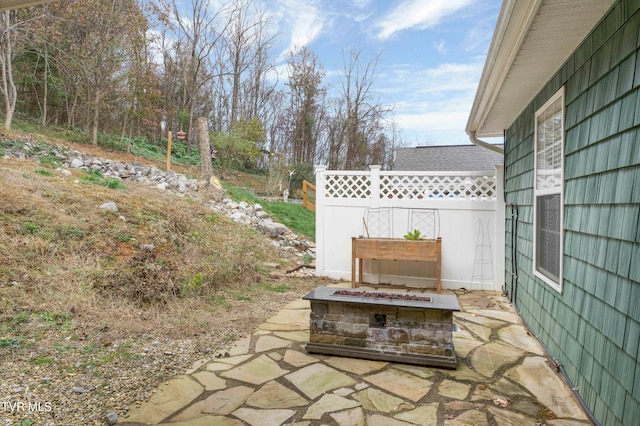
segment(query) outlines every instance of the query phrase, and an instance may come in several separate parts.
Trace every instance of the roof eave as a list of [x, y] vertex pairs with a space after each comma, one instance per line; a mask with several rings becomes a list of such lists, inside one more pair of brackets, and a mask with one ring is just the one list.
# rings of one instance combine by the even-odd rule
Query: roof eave
[[[558, 70], [566, 60], [607, 12], [616, 0], [532, 0], [528, 1], [504, 0], [501, 9], [467, 124], [466, 132], [477, 137], [500, 137], [522, 111]], [[553, 39], [553, 52], [535, 51], [530, 47], [549, 42], [548, 37], [558, 32], [562, 35]], [[561, 19], [548, 20], [551, 12]], [[536, 64], [532, 69], [531, 65], [532, 61]]]
[[466, 127], [467, 134], [474, 132], [476, 137], [501, 137], [503, 134], [502, 130], [484, 130], [484, 122], [496, 99], [502, 85], [507, 76], [530, 25], [538, 10], [542, 0], [533, 0], [524, 2], [515, 0], [504, 0], [502, 4], [479, 84]]

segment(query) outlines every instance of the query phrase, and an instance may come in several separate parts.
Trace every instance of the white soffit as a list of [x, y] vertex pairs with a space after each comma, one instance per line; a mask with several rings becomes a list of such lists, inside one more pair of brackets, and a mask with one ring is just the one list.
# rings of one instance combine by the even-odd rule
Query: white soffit
[[478, 137], [502, 137], [504, 129], [508, 128], [527, 105], [568, 58], [605, 14], [616, 0], [504, 0], [467, 125], [467, 133], [475, 132]]

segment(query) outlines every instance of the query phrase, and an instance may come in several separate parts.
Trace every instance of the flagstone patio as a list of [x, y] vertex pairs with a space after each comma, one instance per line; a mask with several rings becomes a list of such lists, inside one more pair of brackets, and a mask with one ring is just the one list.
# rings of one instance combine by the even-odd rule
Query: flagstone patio
[[462, 310], [453, 317], [460, 329], [453, 336], [459, 366], [453, 370], [305, 353], [304, 347], [309, 335], [309, 301], [301, 300], [292, 302], [252, 334], [240, 340], [232, 347], [194, 365], [190, 371], [163, 384], [148, 401], [132, 406], [127, 415], [120, 419], [119, 425], [157, 424], [179, 426], [218, 425], [223, 426], [332, 425], [349, 426], [468, 425], [553, 424], [557, 426], [590, 425], [589, 420], [566, 383], [554, 368], [535, 339], [529, 335], [507, 300], [499, 294], [483, 291], [454, 291]]

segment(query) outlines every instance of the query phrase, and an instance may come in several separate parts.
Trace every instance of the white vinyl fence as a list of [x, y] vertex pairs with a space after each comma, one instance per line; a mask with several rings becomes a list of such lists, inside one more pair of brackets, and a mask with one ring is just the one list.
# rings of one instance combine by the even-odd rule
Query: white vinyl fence
[[[316, 166], [316, 275], [337, 279], [351, 280], [351, 238], [360, 236], [400, 238], [417, 228], [427, 238], [442, 237], [442, 289], [468, 288], [500, 291], [504, 284], [504, 227], [503, 170], [501, 165], [492, 171], [468, 172], [419, 172], [381, 171], [379, 166], [372, 166], [369, 171], [330, 171], [321, 166]], [[435, 265], [423, 262], [372, 260], [364, 260], [364, 281], [373, 284], [394, 284], [425, 288], [435, 288]]]

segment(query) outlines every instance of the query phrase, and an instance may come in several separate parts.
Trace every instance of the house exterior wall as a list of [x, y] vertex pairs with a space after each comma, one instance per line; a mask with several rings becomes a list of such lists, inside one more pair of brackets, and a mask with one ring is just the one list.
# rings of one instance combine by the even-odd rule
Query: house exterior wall
[[[640, 366], [638, 362], [640, 330], [640, 52], [638, 48], [640, 27], [640, 1], [620, 0], [615, 5], [506, 131], [505, 162], [506, 242], [505, 255], [506, 288], [522, 318], [551, 355], [558, 360], [594, 417], [603, 425], [638, 424], [640, 417]], [[563, 86], [565, 87], [564, 214], [563, 288], [561, 294], [533, 275], [534, 227], [534, 170], [535, 112]], [[517, 205], [517, 228], [514, 222]]]

